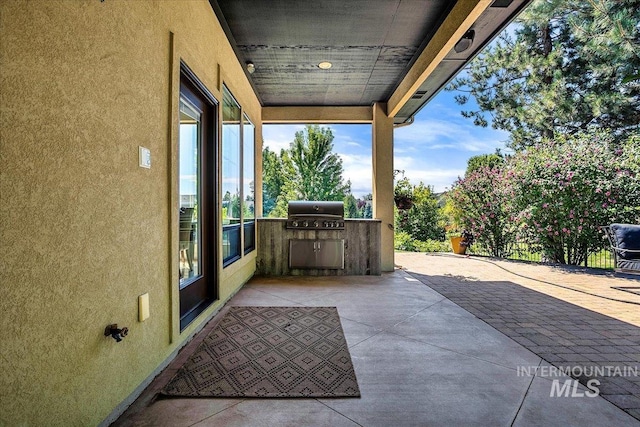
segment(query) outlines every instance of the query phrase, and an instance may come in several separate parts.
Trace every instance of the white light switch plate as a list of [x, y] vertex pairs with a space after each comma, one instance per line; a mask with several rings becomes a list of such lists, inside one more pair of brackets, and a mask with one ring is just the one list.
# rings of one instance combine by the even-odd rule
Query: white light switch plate
[[149, 149], [141, 146], [139, 148], [139, 166], [145, 168], [150, 169], [151, 167], [151, 154]]

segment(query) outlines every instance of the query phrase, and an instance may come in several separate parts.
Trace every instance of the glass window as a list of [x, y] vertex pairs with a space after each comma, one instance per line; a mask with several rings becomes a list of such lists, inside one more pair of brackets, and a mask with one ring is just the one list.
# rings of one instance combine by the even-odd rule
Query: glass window
[[180, 290], [201, 275], [200, 255], [201, 227], [197, 211], [201, 197], [200, 170], [201, 112], [185, 98], [180, 97], [179, 157], [179, 187], [180, 205], [179, 238], [179, 262]]
[[254, 203], [255, 197], [255, 128], [246, 115], [243, 115], [243, 149], [242, 153], [243, 161], [243, 169], [242, 173], [243, 179], [243, 210], [244, 250], [245, 254], [255, 249], [255, 207]]
[[222, 153], [222, 213], [223, 235], [223, 263], [227, 265], [240, 257], [241, 239], [240, 227], [241, 221], [241, 184], [240, 180], [241, 174], [241, 108], [225, 86], [223, 92]]

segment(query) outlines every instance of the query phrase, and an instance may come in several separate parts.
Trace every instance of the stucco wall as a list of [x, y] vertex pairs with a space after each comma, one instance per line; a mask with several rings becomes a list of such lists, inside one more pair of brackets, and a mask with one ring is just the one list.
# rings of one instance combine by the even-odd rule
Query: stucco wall
[[[217, 308], [213, 306], [181, 334], [178, 327], [177, 275], [173, 263], [177, 258], [176, 171], [177, 159], [177, 107], [180, 58], [185, 62], [219, 100], [220, 75], [257, 126], [257, 141], [261, 141], [260, 106], [206, 0], [104, 0], [12, 0], [0, 2], [0, 130], [0, 250], [0, 319], [0, 425], [95, 425], [101, 422], [176, 350], [205, 317]], [[220, 296], [223, 301], [255, 271], [255, 253], [221, 272]], [[121, 344], [103, 336], [105, 325], [112, 323], [130, 327], [129, 335]], [[150, 319], [138, 323], [137, 296], [150, 293]], [[152, 169], [138, 167], [138, 145], [151, 149]]]

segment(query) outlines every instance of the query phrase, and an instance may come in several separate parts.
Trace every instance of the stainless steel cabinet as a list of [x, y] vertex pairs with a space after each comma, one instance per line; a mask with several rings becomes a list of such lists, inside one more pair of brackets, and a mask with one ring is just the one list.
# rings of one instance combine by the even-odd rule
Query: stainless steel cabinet
[[291, 239], [289, 242], [289, 268], [335, 269], [344, 269], [344, 239], [325, 239], [321, 240], [303, 239]]

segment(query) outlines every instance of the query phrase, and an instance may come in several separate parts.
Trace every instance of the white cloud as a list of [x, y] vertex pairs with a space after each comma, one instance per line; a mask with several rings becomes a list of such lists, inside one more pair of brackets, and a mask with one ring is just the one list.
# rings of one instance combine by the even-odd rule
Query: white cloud
[[370, 152], [371, 150], [371, 125], [349, 125], [342, 124], [338, 125], [331, 125], [332, 132], [334, 136], [334, 151], [339, 152], [347, 151], [351, 153]]
[[477, 154], [494, 152], [495, 148], [504, 146], [504, 142], [509, 134], [491, 129], [483, 129], [469, 123], [461, 122], [453, 123], [452, 121], [435, 119], [424, 119], [409, 126], [396, 129], [394, 136], [395, 145], [401, 147], [405, 145], [416, 146], [423, 150], [430, 150], [450, 148]]
[[394, 169], [400, 170], [404, 170], [404, 176], [408, 178], [413, 185], [417, 185], [421, 182], [426, 185], [432, 186], [435, 192], [441, 192], [451, 188], [451, 186], [457, 178], [464, 175], [466, 169], [454, 168], [442, 168], [436, 167], [421, 159], [414, 157], [396, 156], [394, 160]]
[[343, 167], [344, 171], [343, 175], [345, 180], [351, 180], [351, 190], [356, 198], [361, 197], [372, 192], [372, 161], [370, 153], [368, 154], [351, 154], [339, 153], [340, 156], [343, 162]]
[[271, 150], [279, 154], [282, 149], [288, 149], [294, 137], [295, 133], [304, 129], [304, 125], [263, 125], [263, 148], [267, 147]]
[[[433, 187], [435, 192], [442, 192], [451, 187], [456, 178], [464, 175], [467, 159], [474, 155], [494, 152], [496, 147], [502, 148], [507, 137], [507, 133], [475, 127], [469, 122], [426, 118], [422, 118], [410, 126], [399, 128], [394, 131], [394, 169], [404, 170], [407, 177], [415, 185], [422, 182]], [[331, 126], [334, 134], [334, 151], [342, 157], [345, 181], [350, 179], [352, 192], [357, 198], [372, 192], [372, 183], [371, 134], [362, 127], [342, 126], [337, 127]], [[282, 149], [287, 149], [296, 131], [304, 130], [304, 125], [268, 125], [263, 127], [264, 145], [277, 153]], [[440, 118], [448, 111], [444, 109], [438, 109]]]
[[350, 147], [355, 147], [361, 149], [363, 148], [361, 144], [355, 141], [346, 141], [345, 140], [344, 145]]

